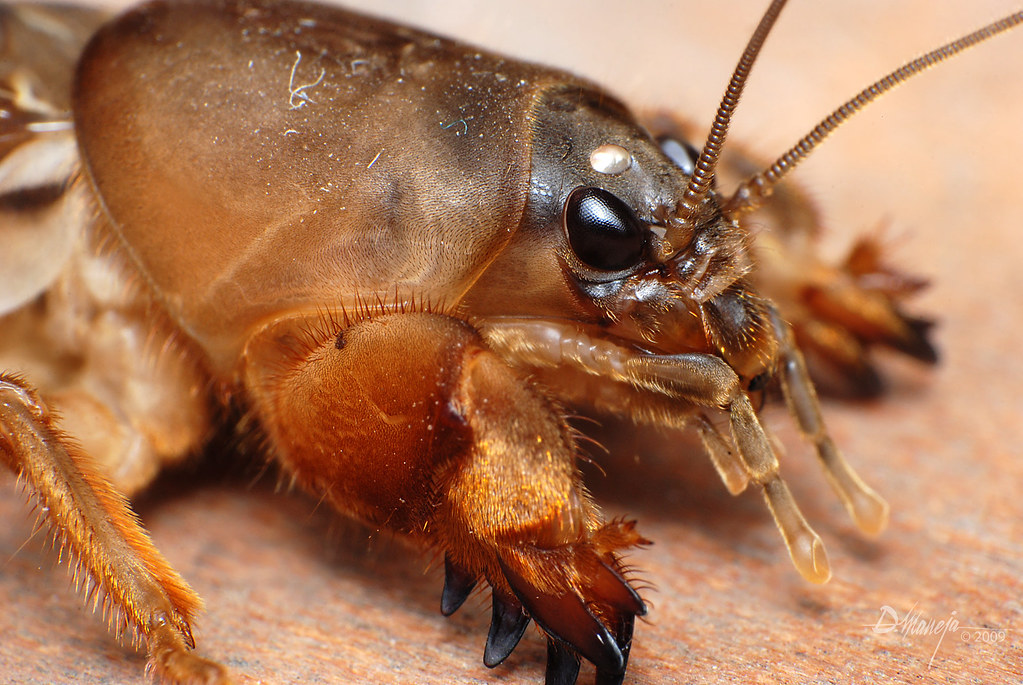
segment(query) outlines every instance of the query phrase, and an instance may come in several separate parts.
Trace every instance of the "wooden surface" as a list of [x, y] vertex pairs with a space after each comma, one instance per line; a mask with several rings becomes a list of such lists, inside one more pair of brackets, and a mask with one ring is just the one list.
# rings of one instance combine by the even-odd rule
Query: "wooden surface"
[[[891, 528], [876, 541], [857, 534], [781, 410], [769, 411], [768, 420], [789, 447], [783, 471], [827, 546], [836, 577], [824, 587], [809, 586], [795, 574], [760, 499], [753, 492], [731, 499], [700, 454], [620, 452], [588, 480], [610, 515], [633, 515], [654, 545], [632, 557], [649, 583], [650, 616], [637, 626], [628, 683], [804, 682], [991, 683], [1023, 681], [1023, 442], [1020, 357], [1023, 337], [1023, 170], [1023, 32], [997, 40], [894, 93], [846, 129], [797, 174], [827, 212], [833, 248], [847, 244], [851, 235], [887, 220], [900, 264], [934, 278], [918, 309], [936, 317], [943, 364], [932, 373], [892, 360], [890, 395], [873, 403], [826, 403], [826, 417], [839, 444], [864, 476], [891, 500]], [[448, 620], [438, 614], [441, 574], [423, 556], [396, 543], [340, 527], [305, 497], [274, 494], [267, 479], [249, 488], [250, 472], [240, 467], [214, 478], [202, 473], [162, 483], [138, 508], [160, 548], [209, 603], [196, 635], [203, 654], [224, 661], [248, 680], [271, 683], [535, 683], [542, 679], [544, 649], [532, 630], [507, 664], [489, 672], [480, 663], [490, 612], [486, 593]], [[521, 56], [544, 59], [587, 73], [641, 106], [665, 106], [707, 122], [754, 19], [750, 3], [714, 3], [716, 18], [680, 3], [636, 3], [627, 17], [587, 5], [519, 1], [508, 8], [386, 3], [383, 9]], [[793, 3], [764, 53], [736, 123], [735, 137], [767, 155], [781, 151], [838, 102], [902, 60], [1012, 8], [1012, 1], [942, 3], [941, 16], [914, 16], [932, 3], [929, 2]], [[67, 588], [66, 576], [35, 537], [10, 475], [0, 478], [0, 666], [0, 683], [141, 683], [144, 658], [118, 645]], [[871, 629], [887, 604], [902, 616], [913, 607], [925, 621], [956, 618], [962, 627], [943, 636], [876, 633]], [[965, 626], [995, 629], [993, 644]]]

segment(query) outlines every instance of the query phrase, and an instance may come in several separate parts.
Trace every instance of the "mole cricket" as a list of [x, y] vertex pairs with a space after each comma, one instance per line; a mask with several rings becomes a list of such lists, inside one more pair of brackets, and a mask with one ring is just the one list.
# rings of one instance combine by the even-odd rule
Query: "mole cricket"
[[[615, 648], [611, 648], [612, 656], [605, 654], [585, 641], [586, 636], [581, 636], [566, 637], [566, 633], [570, 631], [571, 627], [559, 627], [562, 632], [551, 626], [559, 621], [559, 616], [554, 614], [575, 610], [576, 619], [587, 620], [587, 616], [594, 621], [594, 615], [604, 622], [612, 625], [616, 620], [623, 621], [620, 617], [615, 619], [615, 612], [609, 608], [593, 608], [587, 604], [580, 613], [578, 609], [573, 609], [572, 606], [566, 607], [558, 604], [560, 610], [553, 613], [547, 613], [542, 605], [535, 605], [530, 612], [538, 623], [543, 622], [548, 632], [566, 639], [562, 640], [556, 639], [551, 642], [550, 655], [551, 660], [548, 661], [548, 669], [550, 664], [568, 665], [553, 668], [553, 673], [558, 674], [551, 682], [561, 682], [556, 678], [567, 678], [566, 674], [572, 672], [573, 656], [577, 653], [582, 653], [587, 660], [597, 660], [602, 666], [598, 669], [603, 679], [619, 677], [624, 670], [624, 659], [620, 656], [616, 659], [613, 654]], [[513, 566], [507, 567], [508, 561], [498, 558], [497, 562], [484, 563], [485, 570], [476, 573], [492, 581], [496, 581], [504, 595], [500, 604], [502, 608], [496, 613], [502, 619], [514, 613], [513, 609], [523, 603], [529, 604], [529, 598], [523, 596], [527, 591], [517, 588], [516, 584], [523, 580], [522, 575], [513, 565], [518, 561], [510, 562]], [[305, 90], [305, 87], [317, 82], [317, 77], [315, 69], [308, 80], [301, 80], [288, 79], [287, 86], [291, 88], [287, 93], [294, 97], [298, 96], [299, 100], [293, 100], [287, 105], [299, 109], [305, 106], [311, 107], [315, 104], [315, 98], [311, 93], [312, 89]], [[359, 317], [364, 316], [357, 311], [351, 315], [351, 320], [343, 321], [344, 316], [338, 315], [337, 321], [331, 321], [327, 318], [329, 326], [338, 325], [345, 330], [331, 331], [337, 339], [336, 347], [340, 353], [350, 344], [345, 335], [338, 335], [346, 331], [350, 325], [357, 329], [362, 325], [373, 325], [372, 321], [376, 321], [387, 317], [379, 313], [374, 312], [372, 319], [369, 323], [359, 321]], [[817, 561], [812, 552], [808, 555], [799, 551], [799, 546], [795, 545], [793, 554], [794, 559], [798, 564], [803, 563], [802, 571], [805, 575], [815, 576], [818, 581], [827, 576], [825, 570], [817, 567]], [[608, 628], [603, 634], [596, 628], [598, 643], [601, 636], [611, 635], [618, 644], [618, 651], [627, 654], [631, 639], [626, 636], [631, 633], [631, 622], [624, 622], [629, 624], [628, 629], [622, 628]], [[520, 621], [516, 620], [516, 631], [505, 631], [506, 635], [498, 630], [491, 646], [496, 652], [509, 651], [515, 644], [516, 637], [508, 637], [518, 630]], [[613, 576], [622, 576], [621, 570], [617, 563], [618, 554], [611, 554], [610, 556], [602, 557], [598, 564], [609, 569]], [[454, 568], [454, 572], [449, 573], [448, 588], [455, 587], [451, 592], [455, 595], [459, 594], [458, 585], [459, 578], [465, 574], [459, 574], [460, 570], [458, 562], [454, 562], [450, 565]], [[642, 552], [632, 551], [629, 562], [638, 567], [642, 567]], [[298, 73], [301, 79], [301, 73], [300, 68], [302, 64], [301, 60], [297, 58], [289, 62], [293, 67], [293, 76]], [[211, 657], [226, 657], [229, 655], [213, 654], [199, 647], [198, 653]], [[649, 335], [640, 335], [643, 340], [643, 345], [651, 345], [656, 347], [656, 340], [648, 339]], [[415, 307], [422, 308], [422, 298], [417, 303], [414, 298], [409, 298], [410, 308]], [[457, 320], [465, 316], [454, 310], [450, 311], [444, 310], [444, 313], [453, 315]], [[388, 305], [387, 299], [390, 294], [389, 292], [376, 292], [377, 297], [383, 295], [384, 305]], [[743, 377], [745, 385], [758, 374], [751, 373]], [[618, 602], [628, 604], [631, 600], [625, 595], [618, 597]], [[502, 582], [499, 577], [500, 573], [510, 576], [514, 580]], [[605, 589], [603, 593], [599, 592], [595, 595], [606, 599], [606, 594], [613, 591]], [[499, 345], [491, 336], [486, 339], [491, 346]], [[734, 358], [730, 363], [736, 366], [740, 366], [744, 363]], [[691, 120], [695, 117], [694, 112], [685, 112], [687, 118]], [[643, 242], [643, 250], [651, 250], [650, 243]], [[754, 70], [751, 83], [755, 83], [758, 72]], [[635, 613], [640, 612], [639, 605], [635, 605], [631, 607]], [[358, 310], [358, 306], [348, 303], [348, 307], [353, 310]], [[467, 133], [469, 129], [468, 122], [461, 123]], [[166, 669], [173, 676], [175, 667], [171, 666]], [[760, 64], [758, 70], [766, 70], [767, 68], [764, 64]], [[601, 570], [595, 570], [595, 574], [600, 575], [606, 573]], [[730, 189], [722, 189], [722, 193], [726, 196]], [[542, 594], [539, 596], [550, 598], [550, 593]], [[592, 597], [587, 597], [588, 602], [597, 601]], [[742, 118], [744, 111], [742, 105], [739, 112]], [[454, 120], [446, 124], [456, 124], [459, 120]], [[853, 84], [850, 88], [854, 89], [861, 84]], [[401, 299], [404, 295], [398, 294], [394, 298]], [[620, 340], [622, 335], [620, 332], [615, 338]], [[873, 221], [877, 217], [870, 217], [867, 222]], [[542, 373], [533, 369], [540, 376], [542, 381]], [[553, 433], [559, 433], [560, 429], [555, 428]], [[691, 347], [684, 347], [685, 350], [696, 349]], [[302, 99], [308, 94], [310, 100]], [[680, 87], [672, 84], [671, 89]], [[802, 525], [795, 522], [794, 526], [798, 527]], [[862, 226], [856, 226], [856, 230], [862, 229]], [[573, 645], [566, 649], [566, 643]], [[592, 263], [587, 267], [591, 272]], [[462, 586], [470, 583], [462, 581]], [[586, 644], [575, 644], [580, 641]], [[28, 377], [29, 382], [32, 382], [32, 378]], [[507, 655], [500, 652], [499, 656]], [[641, 644], [641, 638], [636, 642]], [[110, 210], [110, 212], [117, 212], [117, 210]], [[650, 217], [643, 220], [650, 221]], [[590, 285], [594, 281], [587, 281]], [[510, 640], [510, 647], [506, 644]], [[878, 528], [880, 523], [873, 527]], [[642, 532], [640, 520], [640, 533]], [[550, 600], [552, 604], [558, 603]], [[609, 85], [614, 89], [614, 84]], [[370, 308], [374, 306], [370, 302]], [[623, 587], [629, 587], [623, 583]], [[212, 611], [216, 611], [215, 605]], [[495, 635], [494, 630], [490, 634]], [[548, 676], [552, 672], [548, 670]], [[602, 326], [608, 327], [607, 323]], [[598, 257], [591, 259], [602, 259]], [[567, 399], [578, 399], [571, 397]], [[587, 503], [584, 508], [589, 507]], [[734, 422], [740, 419], [733, 419]], [[766, 316], [761, 318], [766, 320]], [[535, 538], [530, 539], [535, 542]], [[573, 638], [577, 642], [572, 642]], [[796, 537], [802, 534], [798, 533]]]

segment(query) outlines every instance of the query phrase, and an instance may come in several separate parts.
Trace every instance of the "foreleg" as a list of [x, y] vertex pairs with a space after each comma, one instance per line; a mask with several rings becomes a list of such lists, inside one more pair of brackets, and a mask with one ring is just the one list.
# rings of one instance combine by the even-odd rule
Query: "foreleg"
[[479, 580], [486, 580], [493, 588], [493, 619], [484, 655], [485, 665], [496, 666], [512, 651], [530, 618], [536, 621], [550, 639], [549, 677], [555, 682], [574, 682], [580, 656], [595, 663], [603, 682], [621, 682], [628, 656], [634, 617], [646, 608], [624, 577], [620, 551], [643, 541], [628, 523], [603, 521], [581, 485], [573, 436], [560, 409], [524, 376], [491, 352], [475, 330], [460, 319], [429, 313], [386, 314], [351, 324], [322, 324], [312, 333], [298, 334], [285, 329], [267, 332], [250, 346], [245, 380], [277, 456], [301, 483], [346, 513], [373, 524], [411, 535], [444, 552], [447, 577], [441, 605], [445, 615], [454, 612]]

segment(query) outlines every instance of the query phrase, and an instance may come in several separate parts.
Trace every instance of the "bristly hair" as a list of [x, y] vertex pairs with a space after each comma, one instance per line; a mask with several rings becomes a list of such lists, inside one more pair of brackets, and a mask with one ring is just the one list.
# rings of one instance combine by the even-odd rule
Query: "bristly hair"
[[[132, 646], [140, 648], [144, 640], [143, 627], [148, 619], [141, 615], [130, 615], [138, 597], [124, 596], [125, 605], [117, 597], [117, 575], [109, 570], [114, 561], [99, 552], [98, 532], [82, 514], [75, 493], [48, 480], [33, 478], [28, 464], [15, 462], [18, 483], [36, 515], [32, 536], [44, 527], [48, 528], [47, 542], [56, 550], [59, 564], [66, 561], [71, 583], [77, 592], [83, 592], [86, 603], [101, 611], [102, 618], [120, 639], [127, 633]], [[24, 390], [32, 401], [31, 411], [34, 420], [51, 445], [65, 453], [71, 464], [68, 468], [77, 474], [85, 486], [84, 497], [95, 497], [94, 505], [104, 514], [104, 521], [125, 544], [131, 559], [127, 562], [148, 574], [164, 591], [173, 609], [187, 627], [202, 608], [202, 601], [153, 546], [150, 539], [126, 501], [100, 473], [90, 457], [80, 448], [75, 440], [55, 426], [58, 416], [39, 400], [29, 386], [13, 375], [0, 374], [0, 379]]]

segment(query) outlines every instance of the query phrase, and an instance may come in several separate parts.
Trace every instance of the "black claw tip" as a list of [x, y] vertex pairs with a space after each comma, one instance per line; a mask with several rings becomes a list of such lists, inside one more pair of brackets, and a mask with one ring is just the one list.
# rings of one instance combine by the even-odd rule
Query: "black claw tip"
[[616, 673], [624, 673], [625, 661], [617, 639], [603, 623], [588, 609], [584, 600], [576, 594], [569, 592], [559, 596], [538, 594], [527, 581], [499, 558], [499, 563], [512, 589], [540, 627], [549, 635], [555, 636], [570, 645], [582, 656], [601, 669]]
[[595, 681], [595, 685], [621, 685], [623, 682], [625, 677], [625, 673], [614, 673], [600, 669], [598, 669]]
[[492, 600], [492, 620], [484, 653], [484, 664], [491, 669], [504, 661], [516, 647], [530, 620], [518, 603], [513, 601], [505, 600], [494, 594]]
[[909, 332], [901, 343], [896, 345], [897, 349], [923, 362], [930, 364], [936, 364], [939, 360], [939, 352], [930, 339], [930, 333], [935, 324], [934, 321], [920, 318], [906, 316], [905, 319]]
[[567, 649], [559, 640], [548, 640], [547, 659], [545, 681], [545, 685], [575, 685], [580, 669], [580, 658]]
[[445, 616], [450, 616], [460, 608], [477, 584], [477, 579], [452, 563], [449, 557], [445, 556], [445, 580], [441, 600], [441, 613]]
[[623, 682], [627, 666], [633, 636], [635, 617], [631, 615], [621, 616], [613, 628], [616, 642], [620, 648], [623, 659], [621, 672], [598, 668], [595, 685], [619, 685]]

